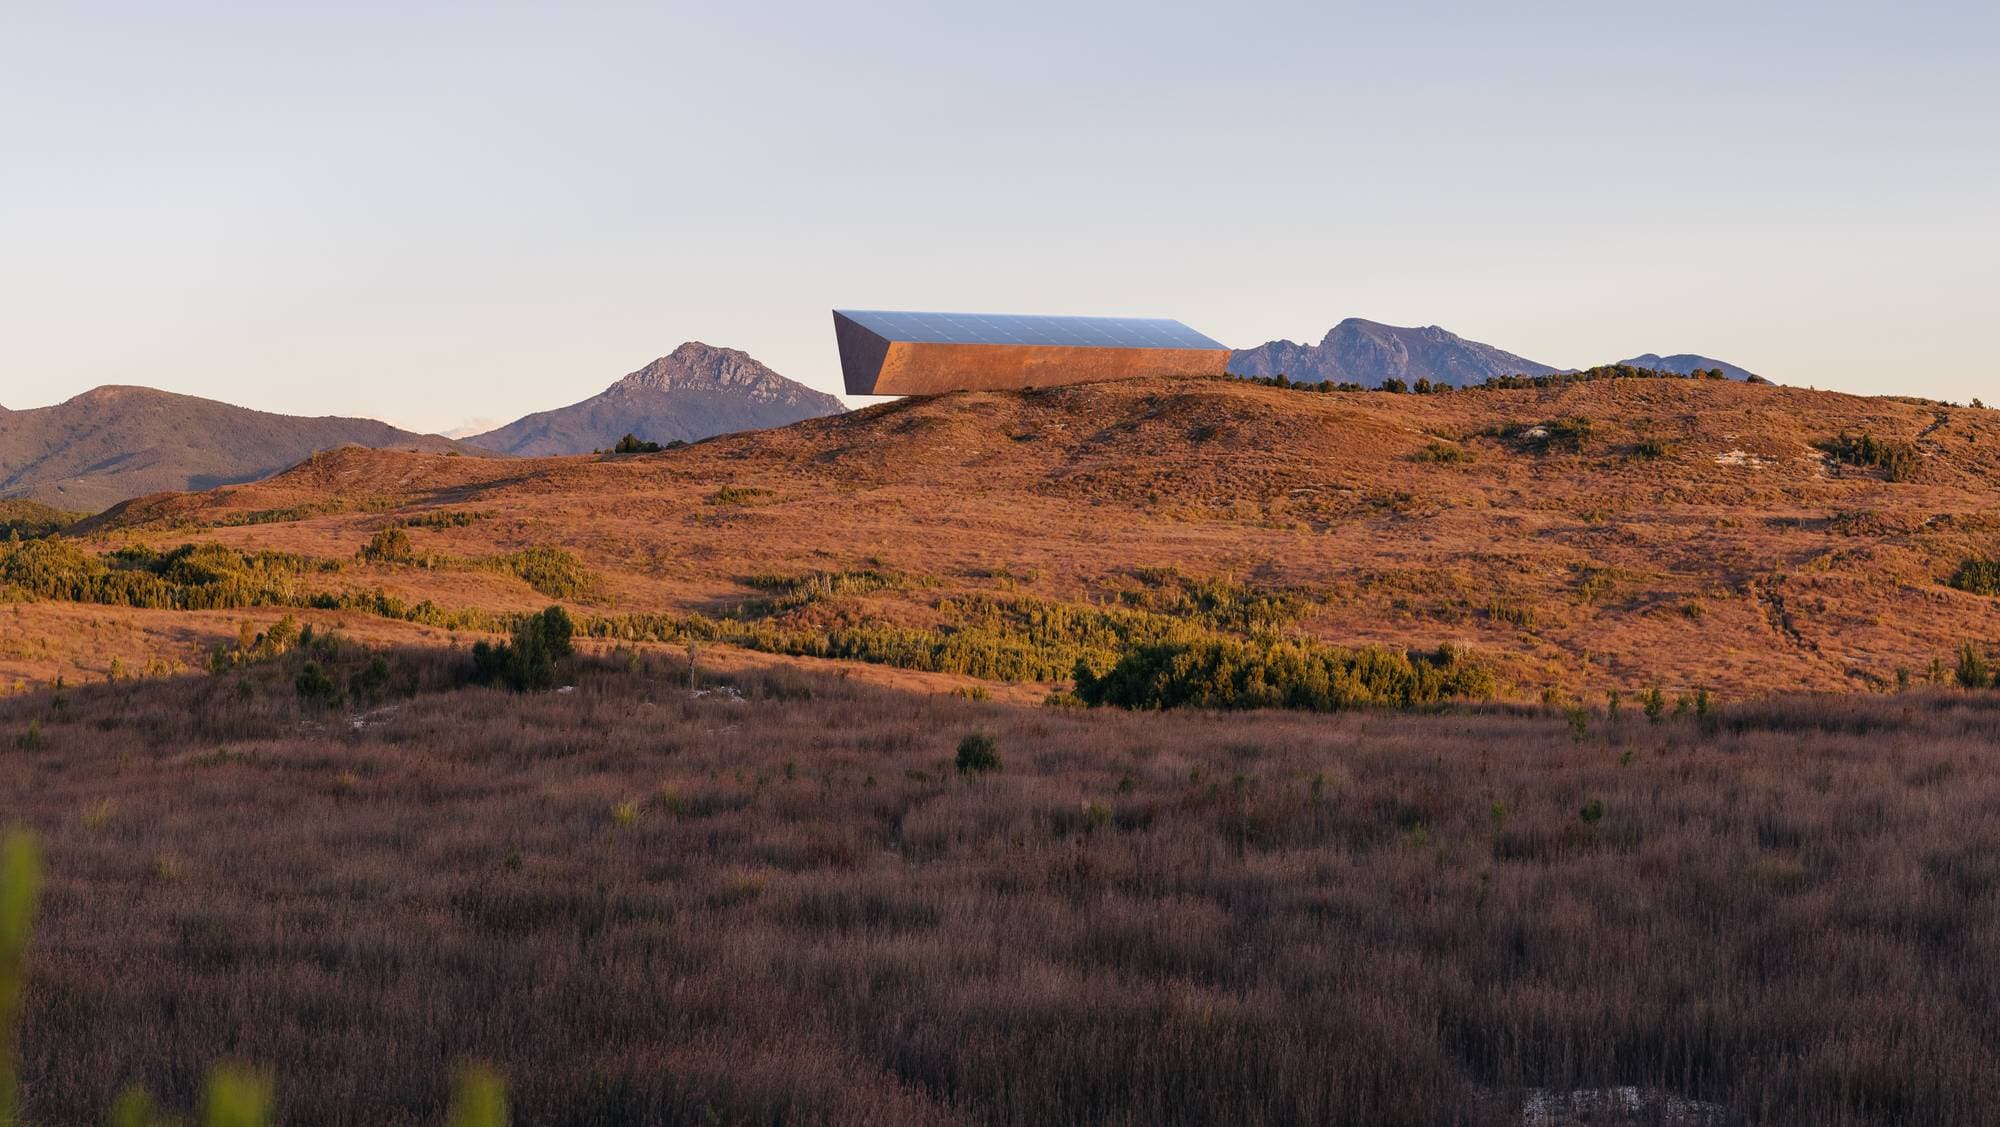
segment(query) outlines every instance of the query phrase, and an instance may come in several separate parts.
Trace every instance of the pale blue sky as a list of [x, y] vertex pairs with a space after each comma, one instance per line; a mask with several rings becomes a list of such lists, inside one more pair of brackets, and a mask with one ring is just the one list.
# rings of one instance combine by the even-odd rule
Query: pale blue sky
[[1175, 316], [1239, 348], [1277, 337], [1315, 339], [1342, 316], [1445, 327], [1555, 365], [1584, 365], [1646, 351], [1702, 351], [1791, 382], [1852, 390], [2000, 399], [1994, 328], [2000, 277], [2000, 5], [1967, 3], [1183, 4], [768, 4], [0, 3], [0, 405], [39, 406], [106, 382], [140, 383], [288, 412], [368, 414], [431, 430], [574, 402], [688, 338], [741, 348], [813, 387], [838, 389], [831, 306]]

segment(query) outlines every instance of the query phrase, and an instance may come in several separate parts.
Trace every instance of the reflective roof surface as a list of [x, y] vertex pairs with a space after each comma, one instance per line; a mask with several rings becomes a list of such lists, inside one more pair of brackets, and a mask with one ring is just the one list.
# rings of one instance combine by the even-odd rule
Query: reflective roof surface
[[1226, 346], [1172, 319], [841, 310], [833, 312], [888, 340], [917, 343], [998, 344], [1091, 347], [1226, 350]]

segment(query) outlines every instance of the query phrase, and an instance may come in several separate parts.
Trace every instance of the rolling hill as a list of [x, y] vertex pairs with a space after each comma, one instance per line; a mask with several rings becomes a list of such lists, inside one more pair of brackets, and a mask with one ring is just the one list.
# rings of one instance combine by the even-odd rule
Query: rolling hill
[[307, 418], [256, 411], [216, 401], [134, 386], [103, 386], [50, 407], [0, 411], [0, 497], [36, 500], [67, 511], [95, 511], [131, 497], [166, 490], [195, 490], [256, 479], [277, 472], [318, 451], [349, 444], [440, 453], [460, 448], [444, 438], [414, 434], [375, 420], [340, 417]]
[[786, 379], [741, 351], [690, 342], [621, 379], [598, 395], [563, 408], [532, 414], [502, 427], [466, 439], [470, 443], [502, 453], [524, 456], [580, 454], [613, 447], [626, 433], [656, 443], [689, 442], [719, 434], [779, 426], [845, 410], [839, 399]]
[[[2000, 413], [1728, 381], [1619, 378], [1550, 388], [1432, 395], [1318, 394], [1225, 379], [1146, 380], [905, 400], [650, 455], [487, 461], [386, 451], [338, 450], [265, 482], [133, 503], [94, 526], [104, 548], [138, 537], [166, 547], [192, 537], [346, 563], [309, 582], [357, 594], [381, 590], [393, 605], [525, 611], [549, 600], [499, 563], [533, 547], [562, 547], [594, 578], [571, 606], [619, 637], [707, 615], [704, 637], [801, 653], [866, 653], [852, 632], [903, 639], [898, 662], [1026, 615], [1048, 622], [1084, 622], [1101, 606], [1154, 606], [1185, 579], [1279, 599], [1286, 634], [1328, 643], [1430, 648], [1446, 641], [1485, 655], [1512, 696], [1707, 687], [1726, 694], [1877, 688], [1925, 671], [1968, 639], [2000, 639], [2000, 601], [1948, 584], [1965, 560], [2000, 555], [2000, 529], [1989, 500], [2000, 484]], [[404, 525], [425, 568], [355, 561], [357, 549], [390, 524]], [[1843, 432], [1904, 452], [1893, 473], [1827, 452]], [[132, 612], [146, 645], [184, 646], [189, 615]], [[787, 601], [767, 593], [818, 574], [824, 590]], [[42, 606], [36, 614], [103, 616], [103, 608]], [[222, 614], [206, 629], [233, 635], [239, 614]], [[1013, 666], [1062, 677], [1060, 661]], [[440, 632], [378, 620], [372, 629]]]

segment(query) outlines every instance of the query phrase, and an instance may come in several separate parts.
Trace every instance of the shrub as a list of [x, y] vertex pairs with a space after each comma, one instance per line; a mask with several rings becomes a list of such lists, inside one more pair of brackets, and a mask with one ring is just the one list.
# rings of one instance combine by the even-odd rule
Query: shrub
[[751, 576], [744, 580], [749, 586], [774, 593], [771, 599], [760, 608], [769, 611], [791, 609], [822, 600], [905, 588], [911, 585], [909, 578], [896, 571], [870, 568], [835, 572], [817, 571], [797, 575], [761, 574]]
[[1840, 463], [1865, 468], [1880, 468], [1886, 480], [1893, 482], [1908, 481], [1914, 476], [1919, 460], [1915, 446], [1906, 442], [1877, 439], [1868, 431], [1858, 433], [1844, 432], [1836, 438], [1813, 444]]
[[1399, 653], [1375, 647], [1350, 650], [1298, 642], [1254, 643], [1219, 638], [1146, 644], [1125, 655], [1102, 677], [1080, 662], [1075, 672], [1077, 695], [1088, 704], [1143, 709], [1190, 707], [1233, 709], [1276, 707], [1326, 711], [1365, 706], [1414, 707], [1455, 699], [1490, 697], [1495, 688], [1490, 672], [1447, 645], [1432, 653]]
[[1993, 677], [1983, 654], [1973, 642], [1967, 641], [1961, 646], [1956, 669], [1956, 680], [1961, 687], [1969, 689], [1989, 687], [1993, 682]]
[[1632, 445], [1631, 456], [1637, 460], [1656, 460], [1671, 457], [1678, 451], [1676, 445], [1670, 441], [1654, 438], [1645, 438]]
[[775, 497], [774, 491], [760, 487], [724, 485], [708, 497], [708, 503], [716, 505], [728, 505], [747, 506]]
[[359, 557], [366, 561], [384, 563], [408, 563], [416, 561], [417, 555], [413, 544], [406, 532], [400, 527], [390, 527], [378, 531], [367, 545], [360, 548]]
[[1963, 561], [1947, 582], [1952, 587], [1975, 594], [1991, 596], [2000, 595], [2000, 560], [1981, 557], [1970, 557]]
[[367, 665], [350, 676], [350, 689], [358, 695], [372, 698], [386, 688], [390, 680], [391, 672], [389, 663], [385, 655], [377, 654], [371, 657]]
[[1423, 463], [1457, 464], [1470, 462], [1475, 459], [1471, 452], [1456, 444], [1439, 441], [1432, 441], [1424, 448], [1410, 455], [1412, 461]]
[[342, 696], [339, 686], [317, 661], [306, 661], [294, 681], [297, 694], [307, 704], [326, 705], [338, 703]]
[[1658, 724], [1662, 722], [1666, 708], [1666, 699], [1660, 687], [1656, 684], [1647, 690], [1643, 698], [1642, 705], [1643, 711], [1649, 723]]
[[481, 641], [473, 646], [473, 680], [483, 684], [501, 683], [518, 692], [544, 690], [554, 687], [558, 665], [573, 653], [574, 624], [563, 607], [551, 606], [540, 614], [526, 617], [515, 626], [510, 642], [497, 644]]
[[633, 433], [627, 433], [618, 442], [611, 451], [615, 454], [659, 453], [663, 448], [660, 443], [638, 439]]
[[493, 514], [489, 511], [457, 510], [443, 510], [395, 520], [395, 526], [405, 528], [419, 527], [440, 530], [467, 527], [476, 522], [490, 518]]
[[956, 754], [956, 767], [962, 774], [977, 774], [1000, 771], [1002, 766], [995, 739], [985, 733], [975, 731], [966, 735], [959, 743]]
[[581, 560], [571, 552], [558, 547], [538, 546], [505, 556], [497, 557], [492, 561], [496, 566], [517, 576], [539, 593], [552, 598], [572, 598], [582, 595], [595, 586], [597, 577], [585, 568]]
[[1594, 423], [1588, 416], [1564, 416], [1534, 424], [1517, 424], [1499, 429], [1499, 436], [1514, 441], [1522, 449], [1536, 453], [1546, 453], [1558, 450], [1581, 452], [1594, 432]]
[[1589, 709], [1580, 704], [1565, 707], [1563, 711], [1574, 742], [1581, 743], [1587, 739], [1590, 717]]

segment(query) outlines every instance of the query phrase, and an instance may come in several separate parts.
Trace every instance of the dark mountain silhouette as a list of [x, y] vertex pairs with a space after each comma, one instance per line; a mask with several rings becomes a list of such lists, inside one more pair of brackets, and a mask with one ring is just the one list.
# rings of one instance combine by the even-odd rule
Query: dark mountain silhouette
[[1664, 356], [1653, 353], [1647, 353], [1619, 362], [1631, 366], [1678, 373], [1685, 375], [1697, 370], [1721, 369], [1728, 378], [1749, 381], [1757, 381], [1763, 378], [1740, 367], [1709, 357], [1693, 354], [1679, 354]]
[[741, 351], [687, 342], [668, 355], [619, 380], [602, 393], [568, 407], [537, 413], [465, 441], [501, 453], [530, 456], [574, 454], [612, 448], [626, 433], [650, 442], [692, 441], [724, 433], [781, 426], [809, 418], [840, 413], [845, 409], [840, 400], [785, 378]]
[[460, 448], [449, 440], [407, 432], [376, 420], [333, 416], [313, 418], [266, 413], [215, 401], [142, 387], [111, 385], [97, 388], [50, 407], [0, 411], [0, 498], [32, 499], [71, 512], [93, 512], [132, 497], [160, 491], [201, 489], [258, 479], [287, 468], [318, 451], [349, 444], [437, 452]]
[[1355, 382], [1371, 388], [1390, 378], [1412, 381], [1420, 378], [1461, 386], [1480, 382], [1491, 376], [1552, 374], [1560, 369], [1509, 353], [1492, 346], [1462, 338], [1436, 325], [1419, 328], [1391, 326], [1351, 317], [1334, 326], [1316, 346], [1282, 340], [1234, 353], [1229, 370], [1240, 375], [1270, 376], [1283, 373], [1293, 380]]

